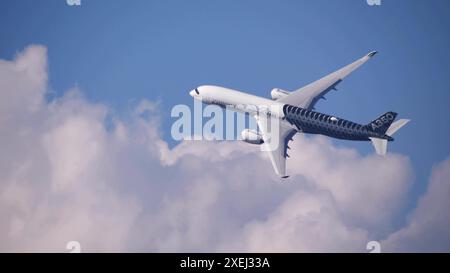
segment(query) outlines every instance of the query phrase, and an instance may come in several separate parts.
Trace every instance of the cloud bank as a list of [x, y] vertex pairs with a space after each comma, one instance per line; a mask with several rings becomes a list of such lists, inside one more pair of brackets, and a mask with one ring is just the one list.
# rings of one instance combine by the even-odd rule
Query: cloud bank
[[382, 251], [450, 251], [450, 224], [448, 213], [450, 206], [450, 158], [439, 164], [432, 172], [428, 189], [408, 218], [406, 226], [401, 226], [405, 207], [414, 174], [408, 157], [392, 153], [384, 158], [375, 155], [363, 156], [353, 149], [336, 148], [327, 138], [297, 136], [292, 144], [291, 158], [287, 165], [292, 178], [283, 182], [274, 176], [270, 163], [257, 147], [238, 142], [213, 142], [185, 141], [171, 149], [161, 136], [158, 104], [144, 100], [124, 120], [117, 117], [105, 105], [88, 102], [77, 89], [70, 90], [62, 97], [46, 102], [45, 97], [48, 87], [47, 52], [44, 46], [31, 45], [10, 61], [0, 59], [0, 252], [17, 251], [64, 252], [67, 242], [74, 240], [81, 242], [82, 251], [196, 251], [200, 252], [223, 251], [329, 252], [336, 251], [366, 252], [366, 243], [372, 240], [380, 240]]

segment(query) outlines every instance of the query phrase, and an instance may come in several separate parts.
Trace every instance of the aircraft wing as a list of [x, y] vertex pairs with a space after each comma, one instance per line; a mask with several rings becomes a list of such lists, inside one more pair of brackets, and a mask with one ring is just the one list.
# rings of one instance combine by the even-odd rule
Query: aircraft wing
[[[280, 120], [271, 120], [276, 119], [266, 115], [256, 115], [255, 118], [262, 135], [264, 142], [262, 145], [262, 150], [268, 152], [272, 164], [275, 171], [279, 176], [283, 178], [287, 178], [286, 171], [286, 158], [289, 157], [287, 153], [288, 146], [288, 142], [290, 141], [297, 131], [282, 124]], [[280, 130], [272, 130], [268, 127], [276, 125], [278, 126]]]
[[283, 103], [301, 107], [311, 110], [319, 99], [324, 97], [325, 94], [332, 90], [347, 76], [367, 61], [378, 52], [374, 51], [369, 53], [363, 57], [348, 65], [306, 86], [301, 88], [278, 100]]

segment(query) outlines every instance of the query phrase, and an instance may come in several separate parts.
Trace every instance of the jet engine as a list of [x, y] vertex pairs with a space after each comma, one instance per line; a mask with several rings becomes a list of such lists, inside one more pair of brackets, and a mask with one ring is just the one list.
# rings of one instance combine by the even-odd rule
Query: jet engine
[[259, 145], [263, 143], [264, 143], [262, 136], [255, 131], [253, 130], [246, 129], [241, 132], [241, 134], [242, 140], [246, 142], [251, 144], [255, 144]]
[[272, 99], [275, 100], [279, 99], [288, 95], [290, 92], [277, 88], [273, 88], [275, 89], [272, 89], [271, 94]]

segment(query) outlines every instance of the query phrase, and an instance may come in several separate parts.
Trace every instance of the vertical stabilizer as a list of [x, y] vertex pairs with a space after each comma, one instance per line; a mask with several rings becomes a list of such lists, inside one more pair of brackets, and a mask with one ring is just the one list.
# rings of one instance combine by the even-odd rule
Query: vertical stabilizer
[[378, 133], [384, 135], [395, 119], [397, 115], [397, 113], [393, 112], [387, 112], [379, 117], [368, 124], [369, 128]]

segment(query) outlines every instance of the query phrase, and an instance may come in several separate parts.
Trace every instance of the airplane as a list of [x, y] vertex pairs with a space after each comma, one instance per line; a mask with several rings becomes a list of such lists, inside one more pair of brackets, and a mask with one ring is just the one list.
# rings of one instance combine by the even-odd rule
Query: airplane
[[[289, 156], [287, 152], [289, 148], [288, 144], [296, 133], [319, 134], [339, 139], [358, 141], [371, 141], [377, 154], [385, 155], [387, 151], [387, 143], [395, 139], [391, 136], [411, 120], [407, 119], [400, 119], [396, 121], [397, 113], [389, 111], [367, 124], [360, 124], [328, 114], [317, 112], [314, 107], [316, 103], [332, 90], [337, 90], [336, 86], [348, 75], [377, 54], [375, 50], [350, 64], [320, 79], [292, 92], [286, 91], [279, 88], [271, 89], [271, 99], [261, 97], [223, 87], [208, 85], [200, 86], [189, 92], [192, 97], [207, 104], [214, 104], [238, 112], [247, 113], [256, 119], [259, 131], [244, 129], [241, 134], [243, 141], [251, 144], [266, 145], [265, 151], [269, 151], [269, 156], [276, 174], [282, 178], [287, 178], [286, 171], [286, 160]], [[275, 120], [278, 130], [271, 130], [270, 126]], [[273, 147], [272, 139], [276, 139], [279, 143]]]

